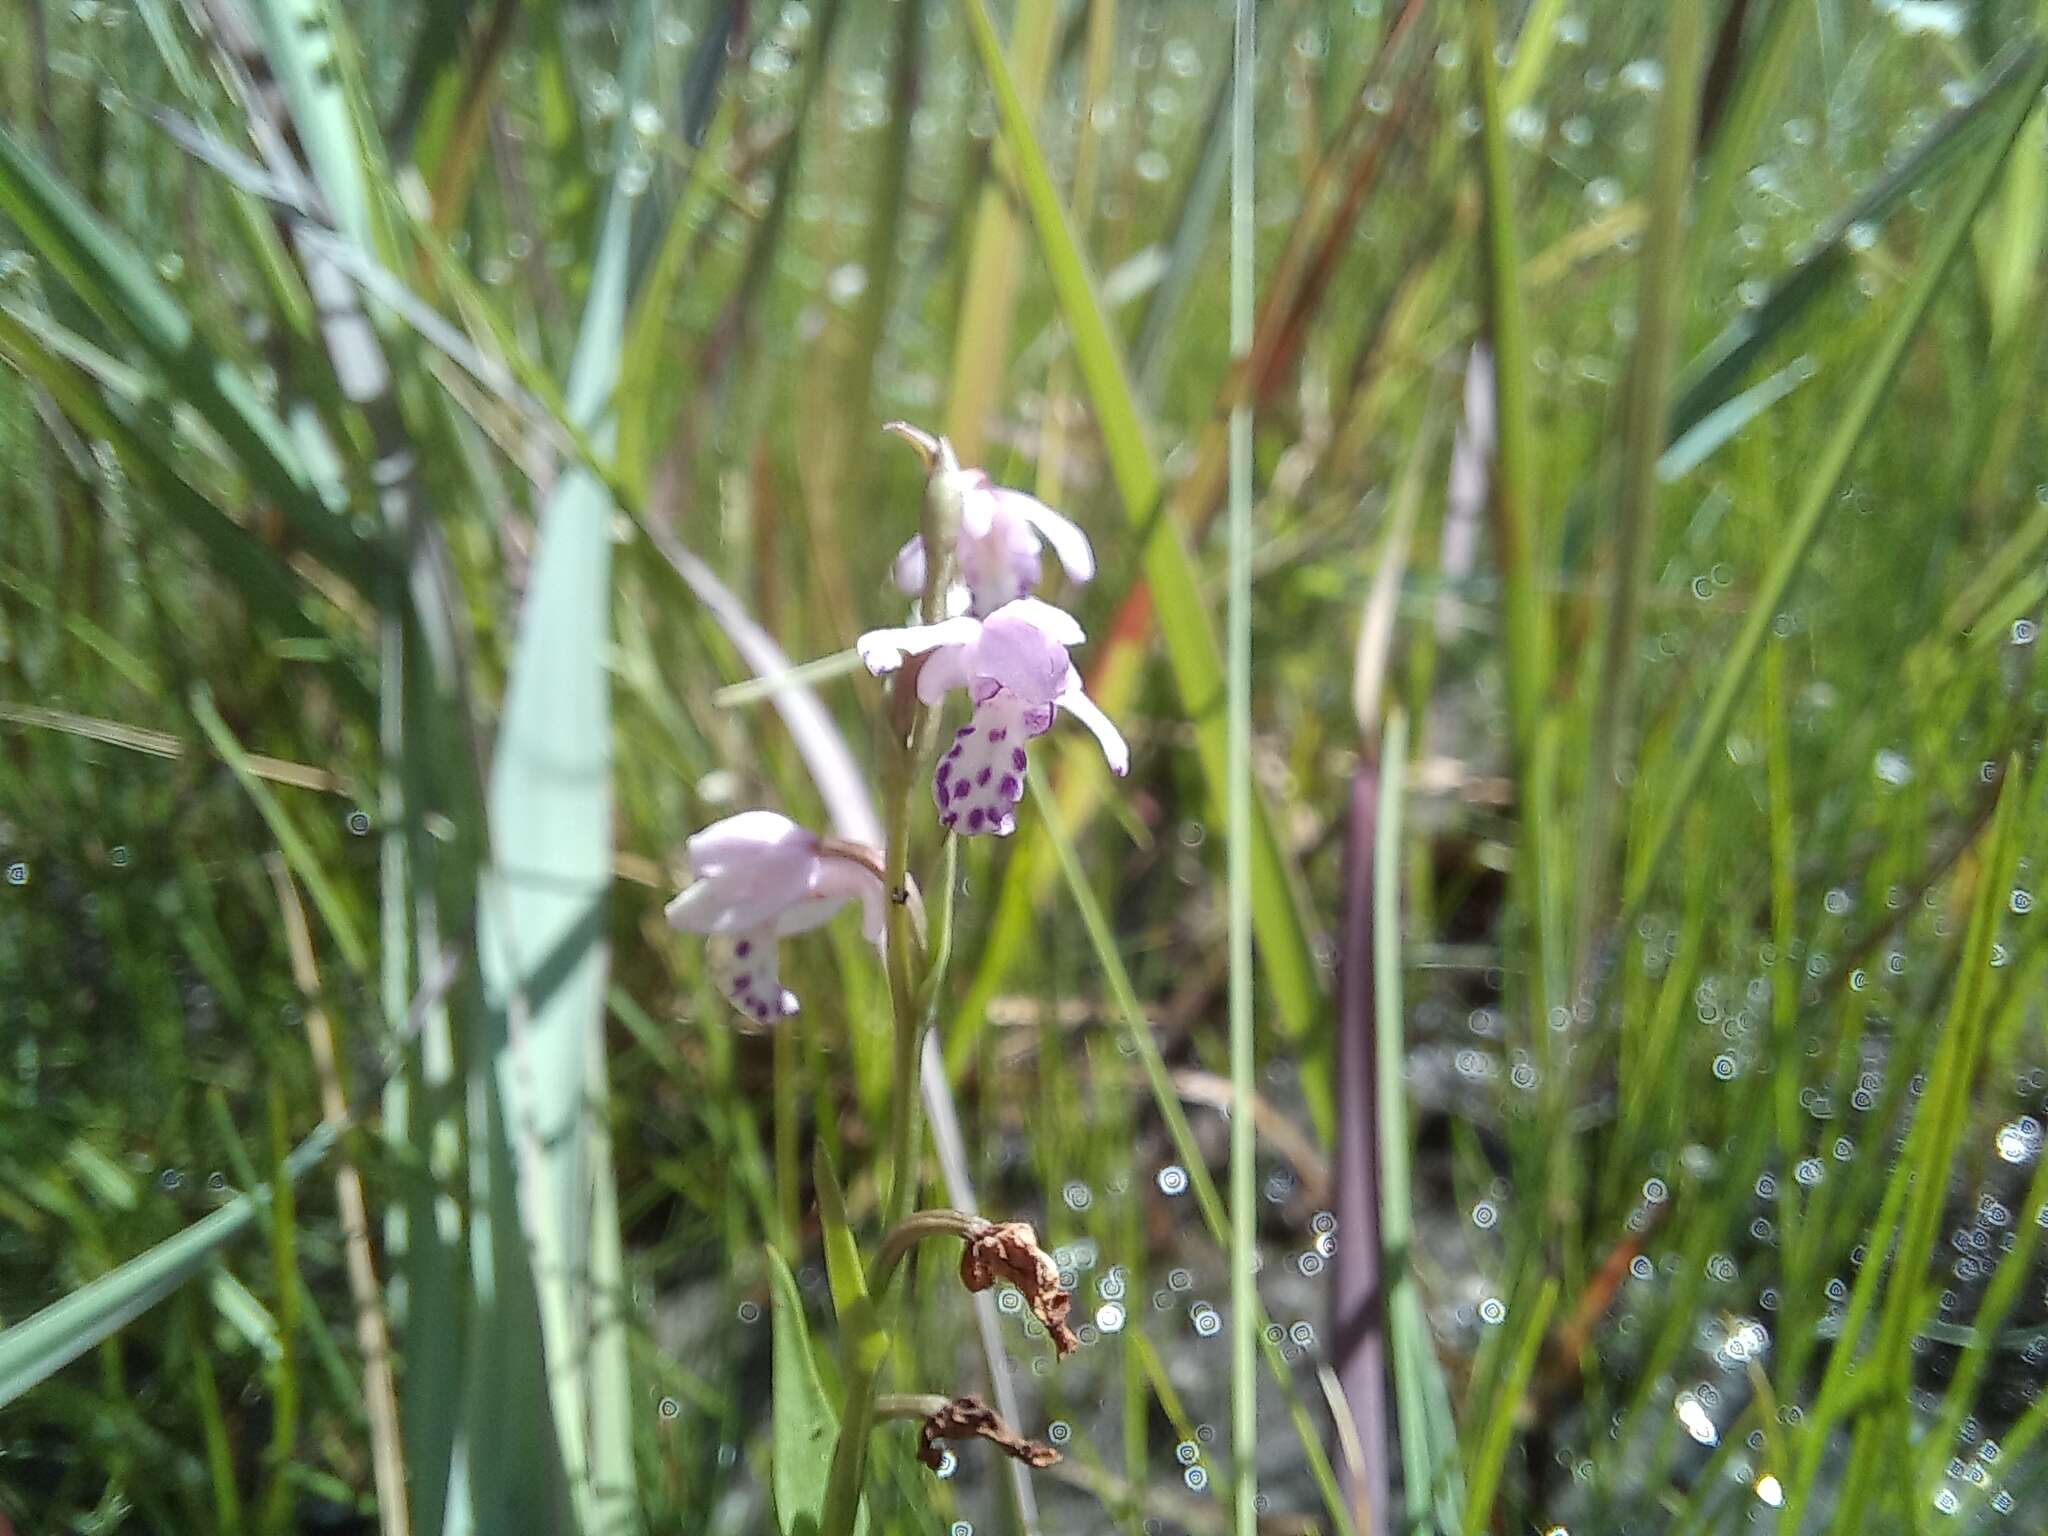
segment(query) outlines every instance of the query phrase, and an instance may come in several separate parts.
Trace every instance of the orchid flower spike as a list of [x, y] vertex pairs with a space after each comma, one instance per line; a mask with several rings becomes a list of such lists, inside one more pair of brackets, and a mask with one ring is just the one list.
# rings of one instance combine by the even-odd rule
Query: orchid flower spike
[[762, 1024], [799, 1012], [798, 998], [779, 984], [776, 940], [820, 926], [853, 899], [862, 902], [864, 936], [879, 945], [883, 940], [886, 911], [880, 865], [869, 851], [821, 837], [775, 812], [751, 809], [715, 823], [688, 839], [687, 851], [694, 882], [668, 904], [664, 912], [672, 927], [708, 935], [707, 951], [712, 977], [733, 1006]]
[[919, 698], [931, 706], [953, 688], [967, 688], [974, 705], [972, 721], [960, 728], [934, 773], [934, 793], [943, 826], [969, 834], [1008, 835], [1014, 828], [1028, 763], [1024, 742], [1049, 730], [1057, 712], [1069, 712], [1096, 736], [1114, 774], [1127, 773], [1130, 753], [1118, 729], [1087, 694], [1067, 651], [1085, 638], [1079, 624], [1063, 610], [1031, 597], [1004, 603], [984, 619], [965, 614], [928, 625], [871, 631], [855, 642], [862, 661], [877, 676], [898, 670], [912, 654], [926, 657], [916, 677]]
[[[1042, 546], [1049, 543], [1070, 579], [1080, 584], [1091, 580], [1095, 567], [1091, 543], [1078, 525], [1024, 492], [998, 486], [980, 469], [938, 470], [954, 479], [960, 510], [955, 546], [958, 568], [968, 596], [968, 613], [986, 618], [1003, 605], [1028, 594], [1042, 577]], [[900, 552], [893, 567], [898, 589], [913, 597], [923, 592], [926, 578], [926, 553], [921, 535], [912, 538]]]

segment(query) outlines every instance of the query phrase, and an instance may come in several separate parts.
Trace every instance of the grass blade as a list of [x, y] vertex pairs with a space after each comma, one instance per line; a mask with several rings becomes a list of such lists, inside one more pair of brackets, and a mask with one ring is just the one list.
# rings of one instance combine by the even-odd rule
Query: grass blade
[[[206, 1269], [220, 1251], [251, 1228], [271, 1205], [270, 1185], [262, 1185], [242, 1195], [176, 1235], [0, 1333], [0, 1408], [11, 1402], [113, 1334]], [[322, 1123], [283, 1162], [286, 1175], [294, 1181], [319, 1163], [337, 1140], [337, 1127]]]
[[[1229, 1046], [1233, 1105], [1230, 1130], [1232, 1489], [1236, 1536], [1257, 1536], [1257, 1460], [1256, 1304], [1257, 1206], [1254, 1131], [1255, 1039], [1251, 911], [1253, 811], [1251, 769], [1252, 405], [1248, 397], [1236, 402], [1229, 419], [1229, 564], [1227, 594], [1226, 908], [1227, 912]], [[1237, 367], [1248, 364], [1253, 329], [1254, 15], [1252, 0], [1236, 0], [1231, 124], [1230, 343]]]
[[245, 472], [280, 506], [319, 558], [363, 588], [373, 563], [363, 540], [340, 512], [324, 505], [284, 423], [265, 404], [251, 379], [209, 349], [180, 305], [126, 239], [104, 224], [40, 159], [0, 127], [0, 206], [30, 243], [93, 309], [136, 339], [175, 388], [234, 451]]
[[[1881, 222], [1980, 135], [1989, 132], [2001, 145], [1993, 164], [2002, 162], [2016, 130], [2006, 123], [2005, 113], [2014, 97], [2030, 100], [2038, 89], [2038, 62], [2042, 44], [2016, 49], [1991, 71], [1972, 99], [1943, 118], [1905, 160], [1834, 218], [1805, 258], [1774, 285], [1762, 304], [1733, 321], [1685, 370], [1671, 414], [1669, 437], [1678, 440], [1732, 395], [1758, 356], [1820, 298], [1855, 270], [1851, 242], [1852, 232]], [[1708, 193], [1724, 198], [1730, 194], [1710, 182]], [[1725, 165], [1733, 166], [1732, 146], [1724, 146]]]
[[[1131, 525], [1147, 532], [1143, 563], [1178, 692], [1195, 728], [1202, 771], [1212, 793], [1220, 800], [1226, 779], [1227, 730], [1216, 706], [1224, 693], [1223, 663], [1203, 605], [1193, 558], [1178, 526], [1156, 514], [1162, 482], [1124, 360], [1038, 143], [985, 0], [960, 0], [970, 34], [996, 98], [998, 118], [1062, 315], [1071, 334], [1078, 368], [1095, 409], [1116, 487]], [[1295, 874], [1262, 796], [1256, 804], [1252, 875], [1253, 924], [1282, 1029], [1298, 1040], [1321, 1012], [1322, 1000]]]
[[1705, 7], [1681, 5], [1667, 11], [1664, 74], [1641, 260], [1636, 342], [1626, 395], [1618, 506], [1613, 529], [1609, 599], [1595, 685], [1582, 819], [1575, 933], [1574, 986], [1584, 987], [1598, 923], [1605, 917], [1611, 877], [1610, 851], [1634, 711], [1641, 615], [1657, 533], [1660, 451], [1663, 447], [1670, 382], [1686, 295], [1683, 287], [1686, 203], [1691, 182], [1707, 24]]
[[[612, 736], [607, 659], [611, 629], [611, 493], [597, 476], [579, 464], [565, 469], [541, 514], [536, 552], [521, 614], [488, 789], [491, 863], [479, 890], [479, 946], [495, 1059], [482, 1069], [494, 1073], [518, 1172], [516, 1212], [502, 1183], [494, 1184], [494, 1225], [527, 1235], [541, 1323], [554, 1434], [578, 1525], [586, 1533], [637, 1529], [624, 1281], [608, 1129], [604, 1013], [608, 956], [603, 917], [612, 878]], [[604, 206], [596, 258], [566, 393], [572, 422], [606, 450], [612, 433], [611, 401], [619, 374], [635, 197], [616, 179]], [[642, 5], [626, 46], [629, 60], [644, 51], [648, 18]], [[619, 165], [626, 165], [631, 122], [621, 127]], [[497, 1427], [472, 1420], [469, 1435], [498, 1435]]]
[[1908, 345], [1918, 331], [1991, 190], [2014, 139], [2048, 77], [2048, 49], [2037, 46], [2025, 52], [2026, 68], [2002, 98], [2003, 110], [1994, 117], [1992, 142], [1963, 176], [1954, 205], [1933, 233], [1918, 270], [1855, 384], [1799, 495], [1777, 554], [1759, 584], [1741, 628], [1724, 657], [1689, 744], [1629, 876], [1624, 902], [1630, 912], [1636, 910], [1659, 868], [1683, 814], [1721, 741], [1764, 639], [1834, 503], [1838, 489], [1898, 371]]
[[1533, 377], [1521, 288], [1523, 274], [1508, 166], [1508, 153], [1495, 44], [1494, 0], [1476, 0], [1470, 11], [1472, 52], [1482, 129], [1479, 141], [1484, 190], [1486, 299], [1492, 345], [1497, 443], [1489, 498], [1505, 596], [1508, 692], [1517, 757], [1525, 777], [1535, 744], [1536, 721], [1550, 674], [1550, 623], [1537, 586], [1539, 527], [1529, 389]]

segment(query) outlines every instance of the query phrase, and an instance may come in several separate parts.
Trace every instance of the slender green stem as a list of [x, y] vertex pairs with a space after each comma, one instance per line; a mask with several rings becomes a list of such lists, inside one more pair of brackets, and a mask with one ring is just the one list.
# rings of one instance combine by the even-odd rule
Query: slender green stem
[[[885, 708], [883, 763], [885, 810], [884, 890], [888, 904], [885, 957], [894, 1027], [892, 1069], [891, 1182], [883, 1213], [891, 1229], [901, 1226], [913, 1210], [919, 1185], [918, 1080], [923, 1031], [932, 1009], [925, 1004], [916, 965], [917, 932], [909, 874], [910, 832], [920, 770], [931, 754], [936, 721], [917, 699], [914, 670], [896, 674]], [[839, 1433], [835, 1442], [819, 1536], [851, 1536], [858, 1509], [881, 1369], [889, 1351], [890, 1331], [882, 1312], [882, 1291], [895, 1265], [893, 1260], [878, 1273], [874, 1302], [860, 1326], [848, 1325], [846, 1383]], [[910, 444], [922, 456], [929, 474], [919, 527], [928, 557], [922, 612], [928, 621], [940, 613], [940, 599], [953, 578], [952, 546], [959, 519], [958, 461], [951, 444], [895, 422], [887, 429]], [[954, 866], [950, 845], [944, 862], [946, 947], [950, 949], [950, 889]]]
[[931, 1237], [953, 1236], [965, 1239], [985, 1224], [983, 1219], [971, 1213], [948, 1208], [915, 1212], [890, 1228], [877, 1251], [871, 1267], [870, 1289], [877, 1301], [886, 1294], [898, 1264], [917, 1243]]
[[917, 1186], [918, 1060], [923, 1025], [911, 972], [914, 935], [908, 888], [908, 853], [912, 768], [906, 753], [888, 810], [885, 888], [889, 902], [886, 963], [894, 1021], [892, 1077], [891, 1182], [885, 1216], [892, 1226], [914, 1209]]
[[[1252, 485], [1252, 425], [1249, 393], [1232, 407], [1228, 428], [1229, 568], [1226, 632], [1228, 721], [1226, 763], [1228, 1004], [1232, 1103], [1230, 1146], [1231, 1279], [1231, 1375], [1234, 1527], [1239, 1536], [1256, 1534], [1257, 1338], [1256, 1227], [1252, 917], [1252, 808], [1250, 764]], [[1233, 356], [1248, 361], [1253, 341], [1253, 70], [1254, 14], [1252, 0], [1237, 0], [1233, 66], [1230, 279], [1230, 337]]]
[[1637, 332], [1621, 458], [1619, 507], [1613, 531], [1609, 601], [1597, 680], [1582, 818], [1573, 969], [1575, 1000], [1589, 988], [1596, 938], [1611, 887], [1609, 842], [1615, 825], [1637, 678], [1643, 592], [1648, 587], [1659, 505], [1658, 459], [1664, 448], [1671, 377], [1686, 294], [1677, 281], [1685, 267], [1685, 210], [1692, 174], [1707, 20], [1705, 6], [1678, 5], [1667, 10], [1665, 74], [1640, 271]]

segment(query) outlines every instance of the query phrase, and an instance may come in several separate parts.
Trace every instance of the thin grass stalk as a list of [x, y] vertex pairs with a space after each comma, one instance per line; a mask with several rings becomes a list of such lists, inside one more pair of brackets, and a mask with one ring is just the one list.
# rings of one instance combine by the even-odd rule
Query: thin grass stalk
[[[1227, 733], [1215, 705], [1225, 690], [1224, 671], [1185, 536], [1172, 520], [1157, 515], [1162, 478], [1122, 353], [1034, 132], [986, 0], [960, 0], [969, 35], [995, 95], [997, 114], [1061, 314], [1072, 336], [1076, 363], [1095, 409], [1111, 474], [1130, 524], [1146, 532], [1143, 560], [1177, 690], [1195, 725], [1198, 755], [1210, 792], [1222, 799]], [[1306, 1033], [1322, 1008], [1321, 988], [1306, 934], [1298, 877], [1264, 798], [1255, 796], [1254, 923], [1281, 1026], [1291, 1039]]]
[[[1480, 150], [1484, 203], [1486, 301], [1495, 376], [1497, 443], [1490, 499], [1505, 598], [1508, 691], [1513, 735], [1524, 778], [1535, 746], [1536, 722], [1550, 675], [1549, 622], [1537, 582], [1539, 533], [1529, 388], [1532, 377], [1523, 300], [1520, 243], [1516, 228], [1496, 46], [1495, 0], [1475, 0], [1470, 9], [1470, 47], [1481, 119]], [[1542, 815], [1544, 807], [1528, 806], [1524, 815]]]
[[1750, 603], [1744, 622], [1724, 657], [1685, 754], [1627, 881], [1621, 927], [1634, 915], [1660, 869], [1678, 825], [1723, 737], [1763, 642], [1815, 542], [1850, 465], [1898, 373], [1907, 348], [1926, 317], [1977, 216], [1985, 204], [2012, 143], [2048, 77], [2048, 49], [2031, 49], [2019, 87], [2004, 100], [1990, 147], [1963, 173], [1955, 204], [1931, 237], [1925, 258], [1839, 414], [1836, 427], [1819, 452], [1773, 560]]
[[[1153, 1102], [1189, 1180], [1189, 1187], [1210, 1239], [1227, 1248], [1230, 1229], [1228, 1215], [1123, 960], [1100, 902], [1089, 883], [1052, 793], [1033, 778], [1026, 780], [1111, 1000], [1146, 1079]], [[1293, 1387], [1293, 1372], [1276, 1343], [1263, 1332], [1269, 1319], [1254, 1293], [1259, 1349], [1269, 1373], [1287, 1401], [1289, 1416], [1337, 1536], [1354, 1536], [1354, 1527], [1321, 1439]]]
[[[1377, 1221], [1382, 1289], [1392, 1328], [1403, 1329], [1414, 1310], [1408, 1304], [1416, 1299], [1412, 1260], [1412, 1173], [1405, 1100], [1405, 1041], [1400, 922], [1401, 816], [1404, 798], [1408, 732], [1405, 712], [1397, 708], [1389, 716], [1380, 746], [1372, 832], [1371, 897], [1371, 979], [1375, 1152], [1379, 1176]], [[1424, 1511], [1432, 1470], [1426, 1451], [1426, 1425], [1419, 1382], [1405, 1357], [1419, 1340], [1396, 1338], [1394, 1382], [1408, 1521]], [[1394, 1526], [1393, 1511], [1383, 1508], [1377, 1516], [1383, 1528]]]
[[[355, 1311], [357, 1344], [362, 1357], [362, 1396], [370, 1430], [372, 1470], [382, 1536], [404, 1536], [410, 1530], [404, 1464], [388, 1331], [370, 1245], [368, 1208], [361, 1174], [346, 1150], [335, 1166], [334, 1183], [344, 1242], [347, 1278]], [[284, 923], [290, 965], [304, 1002], [304, 1020], [325, 1121], [340, 1126], [349, 1123], [349, 1110], [340, 1078], [332, 1025], [320, 1000], [321, 980], [306, 914], [282, 858], [272, 853], [265, 859]]]
[[[1255, 1051], [1252, 935], [1251, 650], [1252, 472], [1252, 402], [1248, 396], [1235, 403], [1229, 419], [1229, 551], [1227, 631], [1226, 911], [1227, 915], [1229, 1048], [1233, 1097], [1230, 1130], [1231, 1259], [1231, 1378], [1234, 1516], [1236, 1536], [1257, 1536], [1257, 1470], [1256, 1285], [1257, 1201], [1254, 1132]], [[1254, 0], [1236, 0], [1233, 62], [1230, 257], [1230, 344], [1239, 367], [1247, 365], [1253, 332], [1254, 82]]]
[[1664, 74], [1641, 260], [1635, 352], [1629, 378], [1608, 604], [1594, 703], [1582, 823], [1575, 931], [1574, 998], [1586, 996], [1598, 925], [1612, 877], [1608, 845], [1614, 827], [1635, 697], [1642, 606], [1656, 534], [1659, 493], [1658, 459], [1663, 449], [1672, 372], [1685, 300], [1685, 214], [1693, 167], [1702, 64], [1707, 34], [1706, 6], [1682, 4], [1667, 9]]

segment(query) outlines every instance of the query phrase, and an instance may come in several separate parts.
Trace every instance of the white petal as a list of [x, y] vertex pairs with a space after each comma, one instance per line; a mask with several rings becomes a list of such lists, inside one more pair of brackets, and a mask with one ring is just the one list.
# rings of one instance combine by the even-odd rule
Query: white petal
[[796, 995], [779, 985], [777, 945], [772, 930], [755, 930], [742, 933], [716, 936], [707, 943], [707, 958], [713, 979], [732, 1005], [761, 1024], [798, 1013]]
[[1095, 735], [1114, 774], [1121, 777], [1128, 772], [1130, 761], [1128, 745], [1115, 725], [1093, 700], [1084, 693], [1078, 671], [1070, 673], [1067, 686], [1059, 698], [1059, 708], [1070, 714]]
[[978, 469], [964, 469], [953, 473], [952, 482], [960, 496], [960, 535], [964, 538], [980, 540], [987, 537], [1000, 509], [996, 499], [997, 489], [986, 472]]
[[1087, 536], [1077, 524], [1034, 498], [1018, 491], [1002, 491], [1009, 509], [1027, 521], [1052, 548], [1070, 578], [1079, 584], [1091, 580], [1096, 569], [1091, 544]]
[[810, 931], [822, 926], [838, 913], [852, 897], [850, 892], [814, 892], [800, 901], [784, 908], [775, 918], [774, 931], [778, 936], [789, 936]]
[[[1056, 702], [1072, 667], [1064, 644], [1051, 633], [1043, 614], [1067, 618], [1059, 610], [1028, 598], [1005, 605], [985, 621], [969, 664], [976, 681], [991, 680], [1029, 704], [1044, 706]], [[1078, 627], [1067, 620], [1071, 632], [1078, 634]]]
[[971, 646], [949, 646], [930, 653], [918, 674], [917, 687], [920, 701], [928, 706], [936, 705], [950, 689], [967, 686], [971, 680], [969, 660], [975, 648]]
[[776, 867], [771, 863], [768, 867], [726, 872], [695, 882], [670, 902], [664, 912], [670, 924], [678, 929], [708, 934], [727, 934], [773, 924], [783, 911], [806, 898], [812, 875], [808, 865], [798, 868]]
[[792, 846], [808, 849], [815, 847], [815, 837], [786, 816], [767, 810], [755, 809], [732, 815], [702, 829], [688, 840], [687, 849], [691, 868], [698, 876], [708, 876]]
[[699, 879], [671, 900], [664, 908], [664, 915], [671, 927], [681, 930], [705, 933], [711, 932], [724, 904], [711, 882]]
[[899, 590], [908, 596], [916, 597], [922, 593], [927, 575], [922, 536], [914, 536], [900, 549], [893, 566], [893, 578]]
[[944, 646], [971, 643], [979, 633], [981, 620], [962, 616], [924, 625], [874, 630], [859, 636], [856, 641], [857, 652], [871, 673], [878, 676], [897, 670], [909, 655], [919, 654]]
[[839, 856], [828, 856], [821, 859], [816, 891], [818, 898], [834, 900], [835, 906], [849, 899], [859, 899], [863, 907], [863, 932], [870, 942], [881, 944], [884, 935], [885, 907], [881, 878], [862, 861]]
[[1003, 615], [1010, 621], [1027, 623], [1051, 640], [1063, 646], [1076, 646], [1085, 642], [1085, 633], [1075, 619], [1063, 609], [1039, 599], [1024, 597], [1004, 605], [988, 618], [992, 620]]

